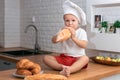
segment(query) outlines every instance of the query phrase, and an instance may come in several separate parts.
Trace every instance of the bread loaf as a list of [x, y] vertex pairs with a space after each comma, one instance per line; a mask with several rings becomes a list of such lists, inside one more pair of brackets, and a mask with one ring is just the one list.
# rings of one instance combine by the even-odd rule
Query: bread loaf
[[66, 77], [62, 75], [52, 74], [48, 73], [50, 74], [40, 74], [29, 76], [27, 76], [23, 79], [26, 80], [67, 80], [67, 77]]
[[57, 36], [56, 42], [62, 42], [68, 39], [69, 37], [70, 39], [71, 34], [69, 30], [70, 29], [64, 29], [60, 31]]

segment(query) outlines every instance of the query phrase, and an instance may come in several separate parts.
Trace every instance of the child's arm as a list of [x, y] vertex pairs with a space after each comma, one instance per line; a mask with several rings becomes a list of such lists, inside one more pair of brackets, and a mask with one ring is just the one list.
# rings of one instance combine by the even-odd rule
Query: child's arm
[[52, 41], [53, 43], [57, 43], [56, 38], [57, 40], [57, 35], [56, 35], [52, 37]]
[[88, 43], [88, 42], [84, 40], [80, 40], [75, 37], [71, 39], [78, 45], [78, 46], [82, 48], [86, 48]]
[[75, 29], [71, 28], [72, 27], [67, 27], [70, 31], [72, 35], [71, 34], [71, 38], [79, 47], [83, 48], [86, 48], [88, 43], [88, 42], [84, 40], [80, 40], [75, 36], [76, 34], [75, 33]]

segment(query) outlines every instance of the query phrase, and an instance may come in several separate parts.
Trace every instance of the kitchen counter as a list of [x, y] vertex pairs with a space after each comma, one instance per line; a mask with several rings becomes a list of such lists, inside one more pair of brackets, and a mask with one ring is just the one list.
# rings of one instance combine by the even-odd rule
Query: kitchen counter
[[[90, 61], [88, 68], [80, 71], [76, 73], [70, 75], [72, 76], [68, 77], [68, 80], [100, 80], [102, 78], [113, 75], [113, 74], [117, 74], [120, 73], [120, 66], [110, 66], [98, 64], [91, 62]], [[23, 80], [25, 79], [17, 78], [11, 75], [17, 70], [15, 69], [11, 69], [13, 70], [0, 71], [1, 76], [0, 74], [0, 80]], [[46, 70], [48, 69], [44, 69], [42, 70], [46, 73], [52, 73], [57, 74], [60, 72], [51, 69], [50, 71], [50, 69]]]
[[[116, 74], [120, 73], [120, 66], [111, 66], [99, 64], [97, 64], [92, 61], [90, 61], [88, 65], [88, 68], [86, 69], [84, 69], [76, 73], [70, 75], [72, 76], [68, 77], [68, 80], [99, 80], [105, 77], [106, 77]], [[42, 60], [42, 57], [43, 59], [44, 55], [34, 55], [30, 56], [18, 57], [17, 58], [0, 55], [0, 58], [7, 59], [7, 60], [11, 60], [12, 62], [16, 62], [20, 59], [22, 58], [26, 58], [31, 60], [39, 64], [40, 64], [40, 65], [42, 69], [45, 73], [52, 73], [59, 74], [59, 72], [54, 70], [53, 70], [45, 65]], [[11, 75], [16, 71], [16, 69], [12, 69], [10, 70], [0, 71], [0, 80], [23, 80], [25, 79], [17, 78]], [[14, 50], [18, 49], [16, 50], [21, 50], [21, 48], [16, 48], [12, 49], [9, 49], [10, 50]], [[8, 52], [8, 49], [1, 49], [0, 48], [0, 52], [2, 50], [7, 50]], [[49, 54], [52, 55], [57, 55], [53, 53], [54, 54]]]
[[0, 48], [0, 52], [6, 51], [10, 51], [19, 50], [28, 50], [28, 48], [18, 47], [14, 47], [12, 48]]
[[[28, 48], [16, 47], [12, 48], [0, 48], [0, 53], [4, 52], [5, 51], [10, 51], [23, 50], [28, 50]], [[20, 59], [13, 57], [12, 57], [0, 54], [0, 59], [7, 60], [12, 62], [16, 62], [15, 63]], [[30, 49], [29, 48], [29, 50], [30, 50]]]
[[[10, 69], [12, 70], [0, 71], [0, 80], [23, 80], [25, 79], [21, 78], [13, 76], [13, 73], [15, 73], [16, 69]], [[51, 70], [47, 71], [47, 70], [43, 72], [45, 73], [55, 73], [55, 74], [59, 72], [55, 71], [49, 71]]]

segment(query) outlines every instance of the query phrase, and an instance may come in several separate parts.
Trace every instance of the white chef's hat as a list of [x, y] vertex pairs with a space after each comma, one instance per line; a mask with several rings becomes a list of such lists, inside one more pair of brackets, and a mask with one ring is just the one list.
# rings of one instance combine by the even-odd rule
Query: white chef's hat
[[83, 10], [78, 6], [69, 0], [66, 0], [63, 5], [64, 15], [67, 14], [71, 14], [77, 17], [79, 21], [81, 24], [82, 25], [84, 25], [82, 26], [86, 25], [86, 16]]

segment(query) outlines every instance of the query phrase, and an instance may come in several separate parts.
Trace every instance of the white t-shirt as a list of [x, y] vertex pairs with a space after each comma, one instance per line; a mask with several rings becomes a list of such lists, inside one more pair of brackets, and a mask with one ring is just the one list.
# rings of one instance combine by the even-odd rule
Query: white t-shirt
[[[83, 48], [81, 48], [73, 42], [71, 38], [61, 43], [62, 45], [62, 52], [66, 54], [65, 55], [76, 57], [81, 57], [79, 56], [85, 55], [85, 49]], [[84, 29], [80, 28], [76, 30], [76, 37], [80, 40], [84, 40], [89, 41], [87, 39], [87, 35]]]

